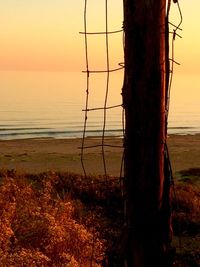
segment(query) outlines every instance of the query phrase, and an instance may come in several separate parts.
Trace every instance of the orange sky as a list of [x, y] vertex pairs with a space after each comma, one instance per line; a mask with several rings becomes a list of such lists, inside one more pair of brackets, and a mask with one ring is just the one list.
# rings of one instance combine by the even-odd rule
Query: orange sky
[[81, 7], [73, 5], [70, 8], [66, 1], [60, 0], [55, 1], [51, 0], [28, 0], [8, 0], [0, 4], [0, 34], [1, 38], [0, 47], [0, 69], [15, 70], [65, 70], [76, 69], [79, 64], [79, 60], [83, 55], [82, 43], [80, 44], [78, 31], [80, 30], [82, 19], [80, 16]]
[[[65, 0], [5, 0], [0, 5], [0, 34], [1, 38], [0, 47], [0, 70], [36, 70], [59, 71], [67, 70], [74, 71], [79, 71], [84, 68], [84, 38], [78, 32], [83, 30], [83, 14], [84, 0], [67, 1]], [[185, 30], [181, 33], [183, 39], [177, 39], [176, 46], [176, 60], [180, 62], [183, 66], [176, 68], [178, 72], [190, 72], [199, 73], [200, 67], [200, 38], [199, 34], [200, 22], [199, 18], [200, 0], [191, 0], [189, 1], [180, 1], [184, 19], [182, 28]], [[105, 30], [104, 17], [104, 1], [88, 1], [88, 13], [89, 31]], [[103, 39], [99, 38], [89, 37], [89, 46], [91, 65], [100, 68], [105, 62], [105, 44]], [[111, 30], [120, 29], [122, 25], [122, 0], [109, 0], [109, 24]], [[111, 38], [111, 55], [113, 67], [123, 59], [121, 44], [121, 35]], [[178, 17], [178, 12], [172, 11], [172, 21], [175, 22]], [[176, 4], [171, 6], [175, 10]]]

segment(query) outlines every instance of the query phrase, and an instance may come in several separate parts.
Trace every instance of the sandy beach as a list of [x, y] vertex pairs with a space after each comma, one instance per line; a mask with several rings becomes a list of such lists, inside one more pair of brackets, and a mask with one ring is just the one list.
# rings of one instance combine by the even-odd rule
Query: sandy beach
[[[83, 172], [80, 159], [81, 150], [80, 150], [82, 139], [50, 139], [43, 139], [4, 140], [0, 142], [0, 169], [14, 169], [20, 172], [31, 173], [38, 173], [46, 171], [58, 171], [73, 172], [82, 174]], [[196, 135], [171, 135], [168, 139], [169, 150], [174, 174], [178, 176], [180, 171], [192, 168], [200, 168], [200, 134]], [[111, 175], [118, 176], [120, 172], [120, 164], [123, 150], [120, 146], [122, 145], [120, 138], [107, 137], [105, 143], [120, 147], [106, 147], [105, 151], [107, 167], [107, 172]], [[94, 148], [86, 149], [84, 152], [84, 159], [86, 170], [88, 174], [104, 174], [101, 147], [96, 147]], [[87, 138], [85, 145], [90, 146], [102, 144], [100, 138]]]

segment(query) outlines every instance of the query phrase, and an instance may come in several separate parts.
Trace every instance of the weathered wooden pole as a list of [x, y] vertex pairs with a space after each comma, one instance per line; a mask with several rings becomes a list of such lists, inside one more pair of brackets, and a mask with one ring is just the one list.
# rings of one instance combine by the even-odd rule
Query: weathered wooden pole
[[169, 249], [171, 234], [170, 209], [168, 204], [170, 187], [165, 174], [164, 165], [165, 158], [164, 153], [164, 149], [166, 138], [166, 120], [165, 116], [166, 94], [166, 76], [166, 63], [168, 60], [166, 50], [166, 0], [124, 0], [124, 20], [125, 42], [125, 74], [123, 92], [123, 103], [125, 110], [126, 123], [125, 130], [125, 157], [124, 168], [125, 176], [124, 189], [126, 200], [127, 242], [125, 260], [125, 266], [132, 267], [163, 267], [172, 265], [170, 258]]

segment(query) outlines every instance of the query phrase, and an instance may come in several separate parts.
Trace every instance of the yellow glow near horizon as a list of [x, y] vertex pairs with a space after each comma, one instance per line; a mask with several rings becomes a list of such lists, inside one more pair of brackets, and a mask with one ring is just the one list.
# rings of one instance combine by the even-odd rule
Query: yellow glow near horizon
[[[69, 1], [59, 0], [28, 0], [9, 0], [1, 2], [0, 17], [0, 34], [1, 38], [0, 49], [0, 70], [32, 70], [61, 71], [65, 70], [70, 71], [83, 69], [85, 65], [84, 58], [84, 37], [78, 34], [79, 31], [83, 30], [83, 18], [84, 0]], [[200, 70], [200, 38], [198, 31], [200, 24], [199, 16], [200, 2], [196, 0], [186, 1], [179, 0], [183, 14], [183, 25], [182, 40], [177, 38], [176, 44], [176, 60], [180, 62], [182, 66], [176, 69], [183, 72], [190, 72], [198, 73]], [[105, 30], [105, 1], [88, 1], [88, 31], [100, 31]], [[105, 43], [102, 37], [91, 37], [88, 38], [89, 44], [89, 55], [92, 68], [100, 68], [105, 65]], [[123, 19], [122, 0], [108, 0], [109, 10], [109, 30], [117, 30], [121, 28]], [[110, 37], [110, 42], [111, 64], [115, 67], [117, 63], [123, 59], [122, 44], [122, 38], [119, 34], [118, 37]], [[171, 13], [171, 20], [176, 23], [179, 19], [177, 9], [177, 5], [172, 4]]]
[[[179, 1], [183, 16], [183, 21], [181, 27], [184, 31], [177, 31], [182, 37], [182, 39], [176, 37], [175, 48], [175, 56], [177, 61], [181, 63], [181, 67], [176, 67], [176, 71], [184, 73], [200, 73], [200, 49], [199, 51], [200, 43], [200, 38], [199, 31], [200, 23], [199, 16], [200, 2], [196, 0], [187, 1]], [[171, 21], [176, 24], [179, 22], [180, 18], [178, 11], [177, 5], [172, 4], [171, 9]]]
[[1, 42], [0, 49], [0, 69], [5, 70], [62, 70], [72, 70], [77, 68], [78, 59], [83, 58], [81, 47], [83, 43], [78, 42], [79, 36], [78, 32], [82, 19], [77, 17], [79, 13], [79, 8], [75, 14], [72, 13], [76, 11], [74, 4], [73, 12], [65, 2], [60, 0], [53, 4], [52, 1], [40, 1], [42, 2], [46, 2], [46, 5], [42, 4], [38, 1], [26, 1], [27, 3], [23, 0], [18, 3], [14, 0], [9, 0], [10, 4], [1, 4], [0, 19], [1, 28], [0, 29]]

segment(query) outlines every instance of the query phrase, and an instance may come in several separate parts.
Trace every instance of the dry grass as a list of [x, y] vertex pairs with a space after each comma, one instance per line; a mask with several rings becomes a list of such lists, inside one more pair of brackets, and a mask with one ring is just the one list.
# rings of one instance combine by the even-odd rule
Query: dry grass
[[[105, 188], [102, 183], [102, 177], [89, 177], [86, 179], [79, 175], [67, 173], [44, 173], [37, 175], [20, 175], [12, 171], [0, 172], [1, 179], [0, 194], [0, 210], [1, 226], [3, 230], [0, 236], [0, 266], [20, 266], [20, 262], [24, 261], [26, 266], [90, 266], [91, 249], [95, 243], [93, 259], [95, 259], [93, 266], [103, 266], [103, 262], [106, 258], [111, 267], [123, 266], [119, 256], [121, 239], [123, 220], [123, 202], [121, 197], [119, 185], [113, 181], [109, 182]], [[176, 187], [176, 193], [177, 197], [173, 200], [174, 212], [173, 220], [175, 237], [173, 242], [177, 249], [177, 254], [176, 267], [198, 267], [200, 258], [199, 248], [200, 212], [200, 194], [199, 188], [190, 182], [181, 182]], [[19, 262], [19, 265], [10, 265], [11, 261]], [[95, 239], [92, 237], [95, 232]], [[65, 265], [67, 261], [69, 265]]]
[[[175, 188], [176, 196], [173, 200], [174, 207], [173, 222], [173, 226], [175, 234], [174, 240], [174, 244], [177, 249], [177, 259], [183, 261], [188, 264], [184, 266], [195, 267], [200, 266], [200, 191], [198, 186], [194, 184], [189, 179], [189, 182], [179, 183]], [[183, 265], [177, 265], [178, 267]]]
[[[103, 243], [99, 238], [97, 232], [88, 228], [76, 220], [76, 214], [73, 202], [69, 197], [64, 198], [60, 198], [55, 189], [55, 186], [58, 176], [54, 174], [50, 175], [40, 181], [40, 187], [30, 180], [22, 176], [7, 173], [1, 180], [0, 193], [0, 225], [1, 229], [0, 238], [0, 266], [8, 267], [13, 266], [68, 266], [72, 267], [85, 266], [90, 266], [92, 261], [93, 266], [101, 266], [101, 262], [104, 254]], [[95, 243], [93, 241], [95, 235]], [[93, 254], [93, 259], [90, 258]]]

